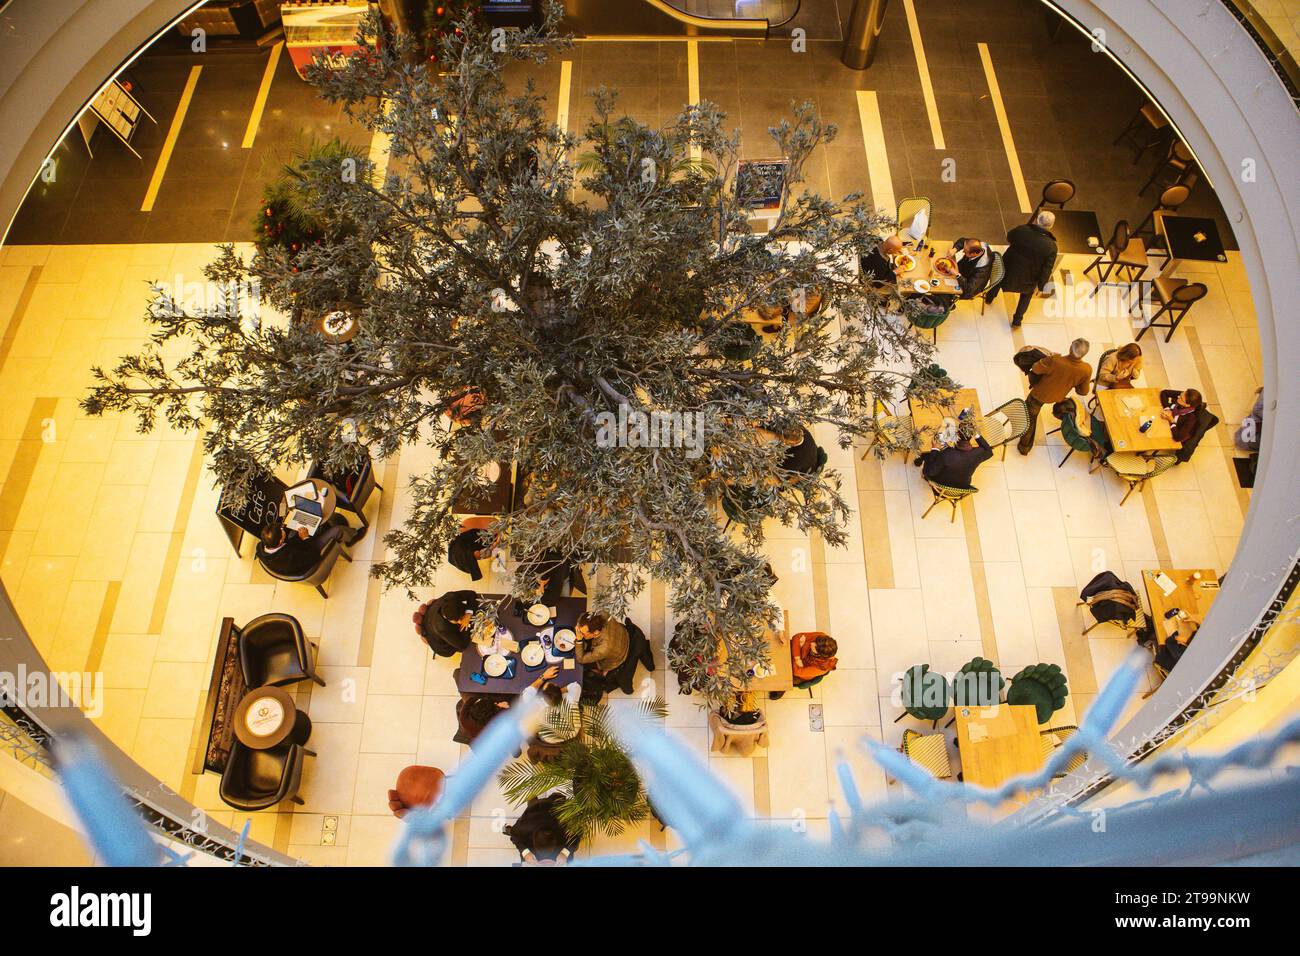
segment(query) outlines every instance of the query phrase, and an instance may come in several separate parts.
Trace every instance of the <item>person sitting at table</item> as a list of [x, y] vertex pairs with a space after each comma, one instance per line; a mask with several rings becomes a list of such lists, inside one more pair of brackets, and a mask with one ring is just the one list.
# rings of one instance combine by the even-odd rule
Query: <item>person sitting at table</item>
[[1197, 412], [1204, 404], [1202, 394], [1192, 387], [1180, 392], [1174, 389], [1160, 390], [1160, 402], [1162, 406], [1161, 417], [1169, 423], [1173, 439], [1181, 443], [1187, 441], [1195, 433], [1197, 425]]
[[951, 447], [933, 450], [920, 454], [914, 463], [922, 468], [922, 477], [937, 484], [953, 488], [970, 488], [973, 476], [978, 466], [992, 457], [993, 453], [986, 440], [979, 433], [975, 423], [969, 420], [959, 423], [957, 444]]
[[[455, 706], [459, 731], [453, 736], [453, 741], [469, 745], [479, 736], [490, 722], [510, 707], [515, 695], [462, 693]], [[559, 673], [559, 666], [551, 665], [528, 686], [552, 700], [547, 688]]]
[[449, 591], [418, 609], [415, 616], [416, 630], [436, 656], [451, 657], [461, 653], [470, 644], [472, 637], [471, 624], [473, 615], [478, 606], [478, 594], [471, 590]]
[[1102, 459], [1113, 451], [1105, 423], [1096, 416], [1090, 413], [1078, 396], [1070, 396], [1052, 406], [1051, 412], [1058, 420], [1063, 422], [1068, 418], [1075, 433], [1090, 445], [1092, 455]]
[[977, 238], [959, 238], [954, 244], [949, 254], [956, 261], [958, 269], [958, 278], [961, 288], [960, 299], [970, 299], [982, 292], [987, 287], [992, 271], [992, 255], [987, 245]]
[[496, 519], [489, 516], [469, 517], [462, 521], [458, 534], [448, 543], [448, 559], [450, 564], [470, 576], [472, 581], [479, 581], [483, 576], [479, 562], [492, 556], [495, 550], [495, 542], [491, 540], [491, 536], [483, 533]]
[[335, 513], [311, 535], [302, 526], [292, 533], [280, 519], [263, 526], [256, 552], [257, 559], [272, 573], [289, 578], [298, 577], [307, 574], [319, 564], [328, 546], [343, 537], [349, 526], [344, 518]]
[[566, 583], [573, 589], [586, 592], [585, 581], [580, 566], [576, 565], [565, 555], [555, 549], [547, 550], [538, 560], [524, 563], [517, 572], [526, 579], [536, 575], [538, 584], [531, 601], [519, 603], [524, 610], [532, 603], [540, 603], [553, 607], [564, 594]]
[[860, 257], [860, 272], [864, 281], [893, 285], [897, 279], [893, 258], [904, 250], [903, 240], [897, 235], [891, 235], [880, 240], [876, 247], [871, 253]]
[[[796, 633], [790, 640], [793, 684], [795, 688], [808, 687], [818, 682], [837, 667], [838, 642], [822, 631]], [[784, 695], [784, 690], [768, 694], [771, 699], [778, 699]]]
[[1178, 628], [1173, 635], [1168, 635], [1162, 627], [1157, 626], [1155, 637], [1156, 646], [1155, 650], [1154, 663], [1167, 672], [1171, 671], [1183, 654], [1188, 644], [1199, 628], [1199, 624], [1192, 620], [1180, 621]]
[[621, 623], [610, 618], [602, 612], [586, 611], [577, 619], [576, 632], [578, 642], [575, 651], [576, 660], [599, 675], [607, 675], [621, 666], [627, 660], [630, 644], [630, 636], [626, 627]]
[[579, 840], [568, 837], [557, 812], [568, 799], [562, 794], [555, 793], [548, 796], [531, 799], [518, 819], [503, 830], [520, 854], [522, 865], [564, 865], [579, 845]]
[[1129, 343], [1111, 352], [1103, 358], [1098, 370], [1097, 383], [1098, 390], [1106, 388], [1134, 388], [1134, 381], [1140, 376], [1142, 369], [1142, 349], [1137, 343]]

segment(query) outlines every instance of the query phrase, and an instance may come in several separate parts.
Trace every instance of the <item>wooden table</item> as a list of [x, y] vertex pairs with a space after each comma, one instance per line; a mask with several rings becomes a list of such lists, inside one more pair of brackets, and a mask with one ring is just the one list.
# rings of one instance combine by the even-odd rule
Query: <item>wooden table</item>
[[[1219, 591], [1217, 573], [1211, 569], [1183, 569], [1163, 570], [1143, 570], [1142, 575], [1154, 627], [1161, 630], [1164, 626], [1165, 613], [1175, 609], [1183, 610], [1199, 626], [1204, 622], [1204, 618]], [[1175, 590], [1167, 597], [1155, 579], [1162, 572], [1176, 584]], [[1194, 574], [1200, 574], [1200, 580], [1193, 579]]]
[[[557, 666], [555, 662], [545, 660], [535, 668], [526, 667], [518, 652], [506, 655], [514, 660], [513, 677], [492, 677], [483, 672], [483, 658], [477, 646], [472, 642], [462, 653], [457, 679], [458, 689], [466, 693], [512, 695], [519, 694], [551, 666]], [[531, 624], [515, 613], [515, 600], [507, 598], [501, 605], [497, 615], [498, 623], [509, 629], [522, 650], [523, 646], [536, 640], [538, 632], [546, 629]], [[563, 597], [556, 601], [556, 615], [551, 624], [556, 631], [566, 628], [575, 631], [577, 618], [586, 610], [586, 598]], [[559, 662], [559, 672], [550, 684], [560, 687], [573, 683], [582, 683], [583, 665], [574, 660], [574, 667], [566, 668]], [[560, 658], [574, 659], [574, 651], [562, 653], [555, 652]], [[496, 594], [484, 594], [484, 599], [500, 599], [507, 596]]]
[[[954, 707], [958, 747], [961, 755], [963, 779], [966, 783], [992, 788], [999, 787], [1014, 777], [1037, 772], [1045, 763], [1036, 708], [1032, 705], [1012, 705], [1004, 703], [989, 707]], [[1018, 808], [1030, 795], [1023, 793], [1019, 799], [1009, 801], [993, 811], [993, 816], [1001, 816]]]
[[[1172, 437], [1171, 425], [1161, 417], [1160, 389], [1152, 388], [1114, 388], [1098, 390], [1097, 396], [1113, 449], [1118, 452], [1145, 452], [1180, 449], [1181, 444]], [[1142, 421], [1149, 416], [1153, 419], [1151, 427], [1144, 433], [1139, 430]], [[1126, 402], [1136, 400], [1142, 403], [1140, 408], [1130, 409]]]
[[297, 713], [293, 698], [279, 686], [262, 686], [249, 691], [236, 707], [234, 714], [234, 733], [240, 742], [253, 749], [264, 750], [276, 747], [288, 737], [295, 727]]
[[[793, 689], [793, 665], [789, 637], [789, 614], [787, 610], [783, 615], [784, 619], [783, 629], [779, 632], [769, 627], [766, 632], [767, 647], [772, 673], [762, 676], [754, 676], [749, 682], [747, 691], [782, 692]], [[725, 662], [727, 658], [725, 643], [719, 640], [719, 663]]]
[[[947, 253], [942, 256], [932, 256], [921, 251], [905, 250], [905, 254], [916, 260], [916, 266], [907, 272], [898, 274], [898, 290], [900, 295], [909, 296], [924, 294], [959, 295], [962, 291], [958, 276], [945, 276], [934, 272], [933, 265], [934, 259], [946, 257]], [[915, 280], [927, 280], [932, 285], [926, 294], [921, 292], [914, 287]]]
[[[324, 527], [335, 512], [338, 498], [337, 492], [329, 482], [319, 478], [308, 478], [285, 491], [282, 509], [284, 518], [289, 518], [295, 509], [293, 504], [291, 492], [302, 485], [310, 483], [315, 489], [317, 502], [321, 508], [321, 517], [315, 528], [309, 531], [309, 536], [313, 536]], [[296, 522], [286, 520], [286, 525], [292, 533], [298, 526]]]
[[956, 418], [961, 411], [967, 408], [971, 409], [977, 423], [982, 416], [977, 391], [972, 388], [963, 388], [952, 394], [951, 400], [943, 404], [932, 404], [909, 400], [912, 417], [913, 431], [922, 436], [923, 446], [928, 437], [932, 449], [933, 438], [943, 426], [943, 418], [948, 417]]

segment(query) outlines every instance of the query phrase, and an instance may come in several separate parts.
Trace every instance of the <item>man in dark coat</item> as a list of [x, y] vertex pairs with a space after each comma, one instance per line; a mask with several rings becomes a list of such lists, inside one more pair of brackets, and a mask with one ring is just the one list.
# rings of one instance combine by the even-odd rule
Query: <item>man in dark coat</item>
[[1004, 276], [998, 291], [1019, 293], [1019, 299], [1013, 316], [1012, 327], [1019, 327], [1035, 292], [1043, 292], [1051, 280], [1057, 253], [1057, 242], [1050, 230], [1055, 222], [1055, 215], [1051, 211], [1041, 210], [1032, 223], [1015, 227], [1007, 235], [1009, 247], [1003, 255]]
[[985, 243], [975, 238], [959, 238], [952, 247], [950, 255], [957, 263], [961, 288], [960, 299], [971, 299], [985, 290], [991, 277], [993, 257], [991, 251]]
[[348, 528], [346, 521], [336, 513], [319, 528], [314, 535], [308, 534], [303, 527], [291, 533], [284, 523], [278, 520], [263, 526], [255, 556], [270, 572], [285, 578], [298, 578], [308, 574], [319, 564], [326, 549], [336, 540], [341, 539]]
[[471, 590], [457, 590], [445, 593], [424, 607], [421, 613], [417, 612], [417, 630], [433, 652], [439, 656], [452, 657], [466, 649], [471, 639], [470, 623], [474, 612], [478, 606], [478, 594]]

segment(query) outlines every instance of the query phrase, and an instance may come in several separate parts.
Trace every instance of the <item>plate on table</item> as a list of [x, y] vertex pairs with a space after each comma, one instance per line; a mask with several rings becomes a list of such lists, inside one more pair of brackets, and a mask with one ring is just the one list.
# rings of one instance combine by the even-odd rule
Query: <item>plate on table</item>
[[913, 287], [917, 292], [924, 293], [928, 293], [932, 287], [930, 281], [923, 279], [917, 279], [912, 283]]
[[490, 655], [484, 659], [483, 665], [483, 669], [486, 674], [491, 677], [500, 677], [508, 670], [509, 663], [505, 656], [498, 653]]
[[576, 644], [576, 635], [572, 629], [565, 628], [555, 632], [553, 644], [556, 650], [562, 652], [569, 652], [573, 650]]
[[541, 643], [537, 642], [532, 642], [525, 645], [520, 652], [520, 657], [525, 666], [532, 668], [540, 665], [545, 658], [545, 651]]
[[545, 604], [537, 603], [528, 608], [526, 614], [526, 618], [529, 623], [535, 626], [542, 626], [550, 621], [550, 613], [549, 609]]
[[904, 273], [908, 272], [915, 268], [917, 263], [914, 257], [905, 253], [900, 253], [895, 258], [894, 264], [897, 272]]
[[499, 462], [489, 462], [478, 469], [478, 476], [485, 482], [489, 484], [494, 484], [500, 479], [501, 473], [501, 468]]
[[950, 277], [956, 276], [959, 272], [957, 264], [951, 257], [943, 257], [933, 261], [933, 267], [934, 271], [943, 276]]

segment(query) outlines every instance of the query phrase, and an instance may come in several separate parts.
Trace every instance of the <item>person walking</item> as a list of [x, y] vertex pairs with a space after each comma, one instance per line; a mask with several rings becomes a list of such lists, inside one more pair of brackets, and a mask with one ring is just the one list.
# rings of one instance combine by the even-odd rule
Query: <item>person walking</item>
[[1057, 242], [1050, 230], [1055, 224], [1055, 213], [1042, 209], [1031, 223], [1014, 227], [1007, 236], [1009, 246], [1003, 255], [1004, 277], [997, 289], [989, 295], [987, 301], [991, 302], [999, 291], [1019, 293], [1019, 299], [1013, 315], [1011, 327], [1020, 327], [1035, 292], [1043, 292], [1051, 280], [1057, 253]]
[[1038, 377], [1026, 400], [1029, 426], [1019, 440], [1018, 451], [1023, 455], [1028, 455], [1032, 449], [1036, 434], [1037, 419], [1043, 405], [1053, 405], [1065, 399], [1073, 389], [1079, 396], [1088, 395], [1092, 378], [1092, 367], [1084, 359], [1091, 346], [1086, 339], [1079, 338], [1072, 341], [1069, 355], [1050, 354], [1039, 360], [1030, 370]]

